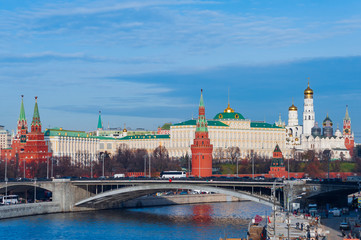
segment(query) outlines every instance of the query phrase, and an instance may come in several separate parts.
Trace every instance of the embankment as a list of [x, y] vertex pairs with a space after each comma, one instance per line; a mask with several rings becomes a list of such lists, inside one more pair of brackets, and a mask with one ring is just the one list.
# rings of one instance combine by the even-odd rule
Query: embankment
[[[228, 196], [221, 194], [198, 194], [194, 195], [176, 195], [172, 196], [150, 197], [142, 197], [121, 203], [121, 207], [126, 208], [145, 207], [160, 206], [175, 205], [188, 204], [207, 203], [222, 202], [241, 201], [240, 199]], [[63, 212], [59, 204], [55, 202], [44, 202], [40, 203], [21, 204], [2, 206], [0, 208], [0, 219], [12, 218], [44, 214], [58, 213]], [[87, 209], [90, 210], [98, 210], [96, 209]], [[81, 211], [85, 211], [83, 207]]]

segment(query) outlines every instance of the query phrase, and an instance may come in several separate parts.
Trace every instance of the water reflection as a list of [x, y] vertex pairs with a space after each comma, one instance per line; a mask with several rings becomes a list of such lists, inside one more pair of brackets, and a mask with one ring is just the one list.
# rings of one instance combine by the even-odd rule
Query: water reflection
[[224, 203], [170, 206], [123, 210], [108, 210], [104, 211], [46, 215], [20, 218], [14, 219], [2, 220], [0, 226], [0, 238], [13, 239], [82, 239], [86, 240], [93, 239], [155, 239], [159, 240], [172, 239], [218, 239], [226, 234], [229, 237], [246, 237], [247, 226], [250, 218], [257, 214], [264, 215], [266, 211], [270, 212], [270, 208], [263, 205], [251, 202], [238, 202], [234, 203]]

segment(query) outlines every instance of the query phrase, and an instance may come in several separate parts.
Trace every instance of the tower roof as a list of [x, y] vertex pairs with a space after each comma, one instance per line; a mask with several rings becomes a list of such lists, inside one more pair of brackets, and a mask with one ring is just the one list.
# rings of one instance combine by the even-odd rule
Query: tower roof
[[205, 116], [205, 110], [203, 98], [203, 92], [201, 89], [201, 94], [199, 106], [199, 115], [197, 121], [196, 133], [197, 132], [208, 132], [207, 123]]
[[97, 129], [102, 129], [103, 127], [102, 121], [101, 118], [101, 111], [99, 111], [99, 115]]
[[325, 122], [328, 121], [332, 123], [332, 121], [329, 117], [328, 112], [327, 115], [323, 122], [323, 123], [327, 123]]
[[293, 98], [292, 100], [292, 104], [289, 108], [289, 111], [297, 111], [297, 108], [294, 104]]
[[203, 94], [202, 95], [203, 90], [201, 88], [201, 93], [199, 107], [204, 107]]
[[31, 125], [41, 125], [40, 119], [39, 108], [38, 110], [37, 97], [38, 99], [37, 95], [35, 98], [35, 102], [34, 111], [32, 123]]
[[281, 151], [278, 144], [277, 144], [274, 150], [274, 152], [281, 152]]
[[24, 108], [23, 99], [24, 95], [21, 95], [21, 106], [19, 118], [19, 121], [26, 121], [25, 111]]
[[305, 89], [304, 94], [305, 98], [313, 98], [313, 91], [310, 87], [309, 80], [308, 81], [308, 87]]
[[350, 119], [348, 111], [348, 105], [346, 105], [346, 109], [345, 118], [343, 119], [347, 120], [351, 120]]

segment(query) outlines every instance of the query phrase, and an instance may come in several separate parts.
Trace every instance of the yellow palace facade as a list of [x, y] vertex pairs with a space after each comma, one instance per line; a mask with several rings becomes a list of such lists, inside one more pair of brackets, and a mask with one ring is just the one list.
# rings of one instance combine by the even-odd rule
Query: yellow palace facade
[[[112, 155], [116, 154], [118, 148], [126, 146], [131, 149], [145, 149], [150, 153], [155, 150], [158, 146], [162, 146], [167, 149], [170, 157], [178, 158], [187, 155], [191, 156], [191, 145], [195, 136], [196, 124], [196, 119], [193, 119], [174, 124], [170, 128], [170, 134], [162, 135], [157, 134], [145, 135], [127, 135], [127, 131], [124, 129], [122, 136], [117, 137], [111, 136], [97, 136], [93, 133], [89, 133], [59, 129], [48, 129], [45, 134], [45, 139], [48, 141], [49, 149], [53, 154], [53, 156], [69, 156], [74, 158], [75, 162], [89, 161], [86, 156], [90, 156], [94, 161], [100, 152], [106, 152]], [[240, 151], [238, 158], [248, 158], [253, 154], [263, 157], [271, 157], [275, 146], [278, 144], [281, 149], [287, 156], [289, 149], [286, 148], [286, 128], [269, 123], [252, 121], [244, 118], [242, 114], [234, 111], [229, 105], [223, 112], [217, 114], [213, 119], [207, 120], [210, 141], [213, 146], [213, 157], [216, 159], [226, 159], [230, 157], [229, 153], [231, 148], [238, 147]]]

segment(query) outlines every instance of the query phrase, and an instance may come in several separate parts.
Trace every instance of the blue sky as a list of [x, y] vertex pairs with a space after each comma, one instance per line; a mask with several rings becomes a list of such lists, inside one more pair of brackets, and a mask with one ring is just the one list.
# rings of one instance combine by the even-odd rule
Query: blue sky
[[27, 118], [31, 121], [35, 96], [39, 96], [40, 113], [44, 128], [59, 126], [67, 129], [92, 130], [96, 127], [98, 110], [102, 110], [104, 126], [119, 127], [125, 123], [132, 128], [143, 127], [149, 129], [154, 129], [165, 122], [179, 122], [196, 116], [200, 91], [203, 87], [207, 118], [211, 118], [226, 107], [229, 87], [231, 106], [247, 118], [255, 120], [277, 121], [279, 113], [286, 121], [288, 108], [294, 98], [301, 117], [303, 109], [303, 90], [307, 87], [307, 76], [315, 93], [315, 108], [317, 121], [322, 122], [328, 112], [333, 122], [341, 124], [348, 103], [354, 131], [361, 136], [361, 113], [359, 104], [361, 99], [361, 1], [251, 1], [200, 1], [186, 0], [148, 1], [78, 0], [66, 1], [6, 0], [0, 2], [0, 81], [1, 85], [0, 104], [2, 110], [0, 124], [14, 130], [19, 113], [21, 93], [25, 95], [24, 101]]

